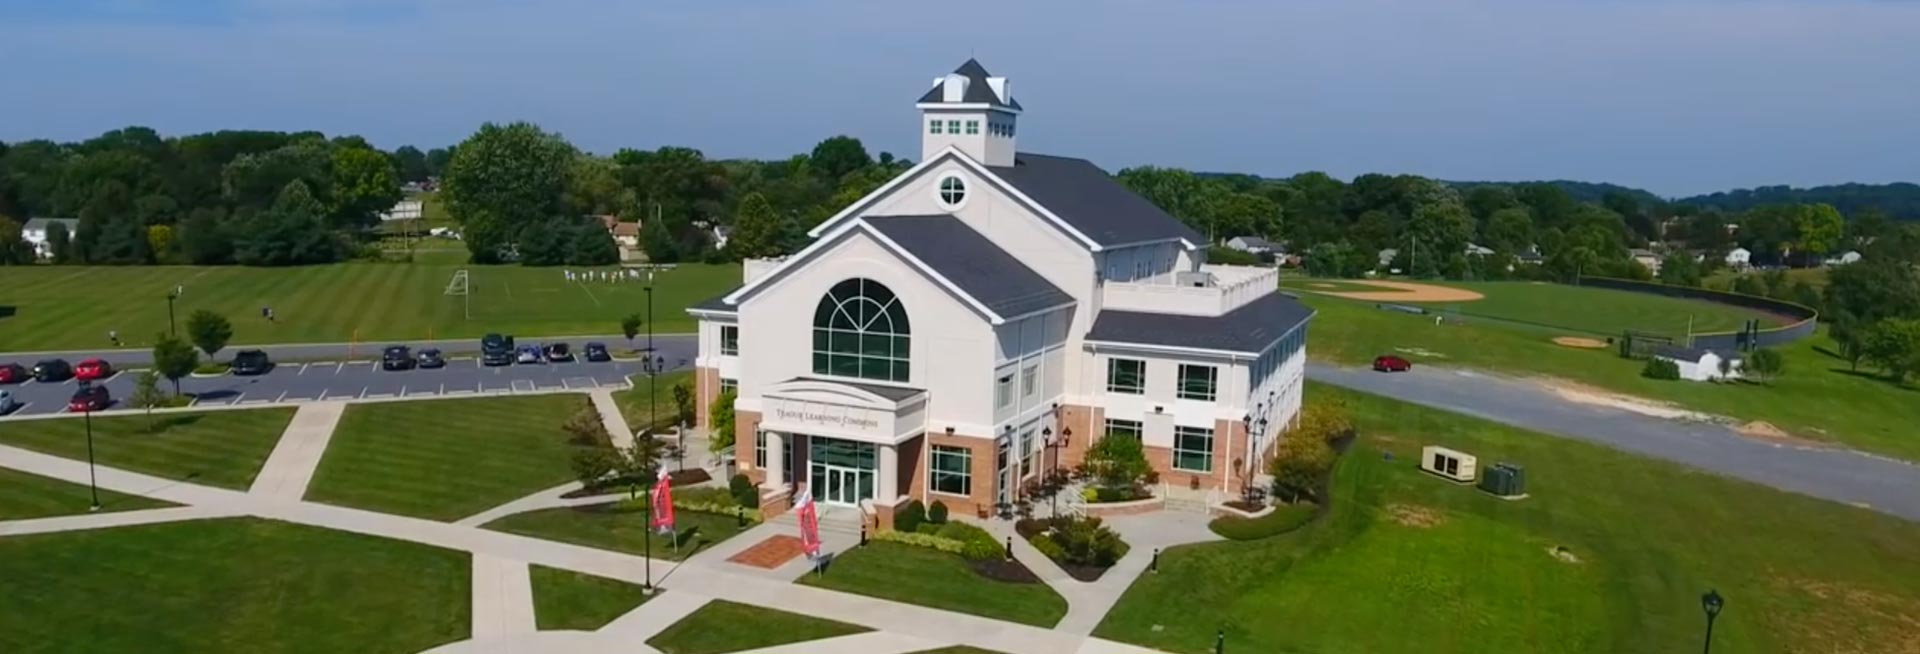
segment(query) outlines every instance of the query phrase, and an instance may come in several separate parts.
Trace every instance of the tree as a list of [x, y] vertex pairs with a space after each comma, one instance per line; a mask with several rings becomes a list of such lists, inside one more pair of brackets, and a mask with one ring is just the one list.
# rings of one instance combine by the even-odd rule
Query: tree
[[1132, 436], [1110, 434], [1101, 438], [1090, 447], [1085, 456], [1084, 468], [1100, 485], [1110, 488], [1131, 488], [1151, 470], [1140, 439]]
[[568, 236], [573, 231], [565, 221], [556, 218], [546, 220], [528, 227], [517, 239], [520, 262], [528, 266], [549, 266], [560, 265], [567, 262], [571, 246]]
[[375, 150], [366, 148], [339, 148], [334, 151], [331, 158], [332, 217], [334, 226], [344, 228], [364, 228], [379, 224], [378, 213], [390, 209], [403, 198], [393, 163], [388, 157]]
[[1514, 206], [1495, 210], [1488, 219], [1482, 233], [1482, 245], [1497, 251], [1523, 252], [1534, 245], [1532, 215], [1526, 207]]
[[56, 222], [49, 225], [47, 229], [47, 246], [50, 258], [54, 264], [65, 264], [75, 262], [75, 258], [71, 238], [65, 223]]
[[152, 432], [154, 428], [151, 416], [152, 408], [166, 404], [166, 397], [157, 387], [159, 376], [154, 370], [150, 369], [142, 372], [136, 379], [135, 388], [129, 398], [130, 405], [136, 408], [144, 409], [147, 431]]
[[783, 253], [781, 246], [782, 221], [762, 194], [755, 192], [744, 197], [737, 212], [732, 233], [727, 246], [740, 258], [759, 258], [777, 256]]
[[734, 406], [737, 395], [737, 389], [725, 389], [711, 403], [709, 409], [709, 450], [717, 455], [732, 449], [735, 443], [735, 422], [736, 416]]
[[676, 422], [683, 425], [691, 424], [695, 418], [694, 390], [691, 384], [685, 380], [674, 385], [672, 390], [675, 412]]
[[607, 476], [620, 466], [622, 458], [618, 451], [610, 446], [596, 446], [575, 448], [571, 458], [571, 468], [576, 478], [584, 488], [594, 488], [603, 482]]
[[1795, 221], [1797, 236], [1795, 243], [1798, 249], [1811, 255], [1820, 256], [1832, 251], [1841, 244], [1846, 228], [1845, 220], [1837, 209], [1828, 204], [1800, 205]]
[[1289, 503], [1304, 499], [1316, 499], [1318, 490], [1330, 473], [1337, 455], [1325, 439], [1313, 434], [1301, 433], [1289, 433], [1279, 444], [1274, 458], [1268, 463], [1268, 472], [1273, 478], [1273, 490], [1276, 497], [1284, 497]]
[[31, 244], [26, 242], [23, 237], [23, 226], [18, 222], [6, 216], [0, 216], [0, 265], [8, 265], [29, 264], [34, 262], [34, 252]]
[[1660, 280], [1665, 284], [1678, 286], [1699, 287], [1702, 281], [1701, 271], [1698, 263], [1690, 253], [1683, 251], [1676, 251], [1665, 256], [1662, 261], [1659, 274]]
[[1861, 339], [1864, 358], [1878, 367], [1897, 383], [1904, 383], [1908, 377], [1920, 372], [1920, 319], [1889, 319], [1878, 322], [1865, 330]]
[[338, 260], [341, 250], [339, 239], [324, 223], [325, 209], [302, 181], [294, 181], [287, 186], [269, 209], [254, 213], [252, 217], [243, 221], [234, 245], [234, 260], [242, 265], [275, 266], [333, 262]]
[[667, 447], [667, 442], [650, 434], [640, 434], [635, 436], [631, 444], [620, 452], [618, 472], [620, 476], [637, 485], [651, 480], [657, 475]]
[[214, 358], [220, 350], [224, 348], [233, 335], [233, 327], [227, 318], [211, 311], [202, 309], [191, 314], [187, 322], [189, 338], [203, 352], [210, 358]]
[[162, 333], [158, 335], [152, 353], [153, 369], [174, 384], [176, 395], [180, 394], [179, 380], [189, 374], [198, 366], [199, 355], [192, 345], [176, 337]]
[[570, 435], [570, 441], [576, 445], [590, 447], [611, 447], [612, 439], [598, 410], [590, 398], [583, 398], [576, 410], [561, 425], [562, 430]]
[[393, 166], [402, 181], [409, 182], [424, 182], [431, 174], [426, 155], [416, 147], [409, 145], [403, 145], [396, 149], [392, 156]]
[[643, 324], [643, 317], [639, 314], [629, 314], [621, 319], [620, 324], [621, 333], [625, 336], [631, 349], [633, 339], [637, 336]]
[[181, 225], [177, 239], [179, 255], [184, 257], [187, 262], [198, 265], [213, 265], [231, 263], [233, 240], [226, 230], [224, 211], [212, 208], [195, 209]]
[[1913, 267], [1902, 262], [1874, 257], [1855, 264], [1833, 268], [1829, 273], [1829, 283], [1824, 292], [1823, 315], [1831, 324], [1831, 334], [1850, 363], [1856, 366], [1865, 355], [1864, 340], [1866, 330], [1876, 323], [1891, 318], [1920, 318], [1920, 275]]
[[1784, 356], [1777, 350], [1769, 348], [1758, 348], [1748, 353], [1742, 368], [1746, 374], [1763, 383], [1768, 382], [1782, 374], [1785, 369], [1785, 363]]
[[573, 230], [566, 261], [573, 265], [597, 266], [613, 264], [619, 262], [619, 250], [610, 232], [597, 220], [585, 220], [579, 222]]
[[664, 220], [648, 220], [643, 223], [641, 233], [641, 246], [651, 263], [670, 263], [679, 261], [681, 255], [678, 245], [675, 241]]
[[456, 148], [445, 173], [441, 193], [451, 216], [465, 227], [464, 237], [475, 262], [497, 262], [527, 228], [565, 213], [565, 198], [576, 150], [556, 134], [546, 132], [531, 123], [518, 122], [503, 126], [488, 122]]
[[856, 138], [843, 135], [839, 135], [821, 141], [813, 149], [809, 160], [813, 168], [830, 179], [838, 179], [848, 174], [873, 165], [873, 161], [861, 141]]

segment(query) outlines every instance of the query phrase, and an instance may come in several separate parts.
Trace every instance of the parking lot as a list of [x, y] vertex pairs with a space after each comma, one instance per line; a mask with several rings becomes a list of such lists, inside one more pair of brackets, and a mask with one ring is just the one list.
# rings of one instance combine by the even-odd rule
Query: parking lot
[[[449, 358], [445, 368], [383, 371], [375, 361], [280, 363], [266, 374], [255, 376], [190, 377], [181, 379], [181, 390], [195, 397], [194, 406], [255, 405], [333, 399], [366, 399], [544, 392], [627, 387], [631, 375], [635, 384], [646, 381], [639, 361], [541, 363], [491, 367], [481, 366], [475, 357], [461, 356]], [[7, 418], [64, 412], [76, 386], [75, 380], [53, 383], [29, 382], [1, 387], [12, 392], [20, 406]], [[123, 409], [134, 388], [137, 372], [121, 369], [105, 382], [114, 401], [111, 409]], [[670, 368], [684, 368], [692, 363], [675, 359], [665, 363]], [[169, 383], [162, 379], [162, 387], [171, 390]]]

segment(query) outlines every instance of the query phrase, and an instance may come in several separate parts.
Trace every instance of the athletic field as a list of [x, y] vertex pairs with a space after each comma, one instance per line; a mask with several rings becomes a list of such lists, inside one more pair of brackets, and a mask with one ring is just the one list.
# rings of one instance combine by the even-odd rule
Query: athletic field
[[[126, 267], [21, 266], [0, 268], [0, 351], [109, 348], [108, 331], [117, 330], [126, 347], [145, 347], [168, 326], [167, 292], [178, 285], [184, 289], [174, 308], [183, 331], [189, 314], [202, 308], [226, 315], [235, 325], [234, 344], [366, 341], [476, 337], [488, 332], [550, 336], [618, 333], [621, 316], [646, 313], [645, 281], [566, 281], [564, 269], [448, 264], [348, 263], [287, 268], [160, 266]], [[688, 264], [656, 274], [653, 329], [658, 333], [693, 331], [694, 325], [683, 309], [738, 285], [741, 274], [737, 265]], [[445, 294], [456, 270], [469, 270], [471, 297]], [[276, 318], [271, 323], [261, 316], [262, 307], [271, 307]]]
[[[1494, 320], [1518, 327], [1556, 328], [1593, 334], [1618, 335], [1628, 329], [1684, 336], [1691, 325], [1693, 333], [1737, 331], [1747, 319], [1760, 318], [1764, 327], [1782, 325], [1787, 320], [1774, 314], [1712, 302], [1591, 287], [1579, 287], [1560, 284], [1511, 281], [1507, 282], [1423, 282], [1419, 283], [1473, 291], [1485, 296], [1478, 300], [1458, 302], [1429, 302], [1416, 299], [1398, 300], [1377, 300], [1418, 306], [1462, 321]], [[1325, 280], [1292, 278], [1281, 281], [1284, 289], [1299, 292], [1355, 292], [1377, 290], [1357, 280]]]

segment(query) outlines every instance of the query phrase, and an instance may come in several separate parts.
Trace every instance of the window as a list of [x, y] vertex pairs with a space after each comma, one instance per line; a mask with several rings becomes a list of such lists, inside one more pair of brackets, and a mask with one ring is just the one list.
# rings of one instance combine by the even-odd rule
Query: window
[[870, 280], [857, 278], [843, 281], [835, 285], [817, 305], [813, 328], [813, 373], [826, 375], [905, 382], [910, 378], [910, 330], [908, 318], [903, 306], [888, 288]]
[[979, 132], [979, 120], [968, 120], [966, 123], [966, 135], [977, 135]]
[[935, 445], [931, 449], [931, 487], [934, 492], [957, 495], [971, 495], [971, 450], [967, 448]]
[[1007, 375], [999, 378], [996, 384], [995, 406], [998, 408], [1006, 408], [1011, 406], [1013, 398], [1012, 375]]
[[766, 439], [765, 432], [756, 430], [755, 437], [754, 465], [756, 469], [766, 469]]
[[1038, 393], [1037, 372], [1037, 366], [1030, 366], [1024, 368], [1021, 373], [1022, 381], [1022, 398], [1032, 398]]
[[738, 346], [739, 330], [738, 326], [732, 325], [723, 325], [720, 329], [720, 351], [723, 356], [738, 356]]
[[942, 121], [938, 119], [934, 119], [929, 121], [929, 134], [933, 134], [935, 135], [942, 134]]
[[1143, 430], [1143, 422], [1134, 420], [1126, 420], [1106, 419], [1105, 424], [1105, 437], [1121, 436], [1138, 440], [1142, 438]]
[[1177, 397], [1181, 399], [1212, 401], [1216, 399], [1216, 381], [1217, 369], [1212, 366], [1181, 364], [1179, 368], [1179, 382]]
[[724, 394], [729, 391], [737, 391], [738, 382], [736, 379], [722, 378], [720, 380], [720, 392]]
[[1131, 394], [1139, 395], [1144, 393], [1144, 360], [1134, 359], [1111, 358], [1109, 364], [1107, 390], [1111, 393]]
[[1178, 470], [1207, 473], [1212, 472], [1213, 430], [1205, 428], [1177, 426], [1174, 433], [1173, 468]]
[[960, 120], [948, 120], [946, 123], [946, 129], [948, 134], [958, 135], [961, 134]]
[[941, 179], [938, 189], [938, 198], [941, 203], [949, 208], [958, 208], [965, 201], [967, 190], [964, 180], [955, 175], [949, 175]]
[[1033, 462], [1033, 456], [1036, 448], [1038, 424], [1025, 427], [1020, 433], [1020, 440], [1018, 445], [1021, 456], [1021, 466], [1020, 477], [1024, 478], [1038, 471]]

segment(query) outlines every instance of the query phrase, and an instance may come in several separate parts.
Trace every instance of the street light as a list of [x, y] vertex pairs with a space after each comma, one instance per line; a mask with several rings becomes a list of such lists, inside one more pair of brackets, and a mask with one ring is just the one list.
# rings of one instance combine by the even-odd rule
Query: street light
[[[97, 491], [97, 479], [95, 471], [95, 464], [94, 449], [91, 428], [91, 417], [92, 405], [90, 397], [82, 405], [86, 436], [89, 472], [89, 484], [91, 500], [89, 512], [97, 512], [101, 507]], [[76, 383], [79, 390], [83, 392], [89, 390], [92, 384], [90, 380], [82, 380]]]
[[1707, 625], [1703, 647], [1703, 654], [1710, 654], [1712, 638], [1712, 633], [1714, 622], [1724, 606], [1724, 599], [1716, 590], [1710, 590], [1701, 597], [1701, 605], [1707, 621]]
[[176, 301], [181, 295], [184, 289], [184, 285], [178, 285], [167, 293], [166, 297], [168, 304], [170, 335], [177, 337], [177, 329], [174, 306]]
[[[654, 351], [653, 330], [653, 296], [654, 270], [650, 267], [647, 271], [647, 279], [645, 287], [647, 316], [645, 322], [647, 329], [647, 343], [646, 352], [650, 355], [658, 354]], [[643, 369], [647, 370], [649, 385], [649, 423], [647, 429], [649, 435], [657, 422], [657, 410], [656, 403], [654, 377], [658, 371], [659, 363], [652, 366], [646, 366], [643, 360]]]

